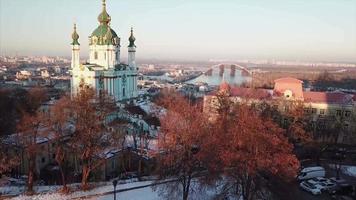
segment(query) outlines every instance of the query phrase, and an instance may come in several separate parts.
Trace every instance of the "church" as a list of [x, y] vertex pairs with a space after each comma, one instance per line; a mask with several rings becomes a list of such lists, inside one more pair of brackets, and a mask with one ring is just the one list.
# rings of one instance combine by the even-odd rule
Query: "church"
[[127, 64], [120, 61], [120, 38], [110, 26], [111, 18], [106, 9], [106, 1], [102, 0], [102, 10], [98, 17], [99, 24], [89, 37], [89, 58], [88, 62], [84, 64], [80, 63], [80, 48], [79, 37], [75, 23], [72, 35], [72, 41], [71, 45], [72, 49], [71, 71], [71, 94], [75, 96], [80, 86], [86, 85], [94, 88], [97, 92], [104, 91], [113, 97], [114, 97], [115, 101], [121, 101], [137, 97], [137, 82], [138, 68], [135, 61], [135, 55], [136, 51], [135, 38], [133, 34], [133, 30], [131, 27], [131, 34], [129, 38], [128, 53], [128, 59]]

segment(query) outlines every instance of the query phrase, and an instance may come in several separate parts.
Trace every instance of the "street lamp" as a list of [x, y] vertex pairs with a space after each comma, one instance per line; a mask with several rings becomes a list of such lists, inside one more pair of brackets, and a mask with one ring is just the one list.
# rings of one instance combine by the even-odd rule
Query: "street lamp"
[[113, 180], [113, 183], [112, 181], [114, 188], [114, 200], [116, 200], [116, 187], [118, 182], [115, 178], [115, 180]]

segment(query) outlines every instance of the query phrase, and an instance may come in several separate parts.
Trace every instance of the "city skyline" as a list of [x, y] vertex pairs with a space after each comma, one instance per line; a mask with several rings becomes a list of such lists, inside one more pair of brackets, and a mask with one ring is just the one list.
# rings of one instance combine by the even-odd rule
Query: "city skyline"
[[[334, 1], [282, 1], [274, 0], [267, 3], [259, 1], [203, 1], [199, 0], [191, 1], [182, 0], [176, 1], [142, 1], [138, 0], [126, 1], [107, 0], [107, 9], [112, 18], [111, 26], [118, 34], [121, 39], [123, 47], [127, 46], [131, 26], [133, 26], [137, 40], [138, 54], [142, 59], [195, 60], [220, 59], [275, 59], [296, 60], [356, 62], [356, 1], [352, 0]], [[0, 0], [0, 38], [1, 54], [48, 55], [70, 56], [70, 36], [73, 27], [73, 23], [77, 23], [82, 55], [86, 55], [88, 51], [88, 37], [93, 29], [98, 25], [97, 17], [101, 10], [101, 0], [80, 1], [43, 1]], [[126, 52], [121, 53], [126, 57]]]

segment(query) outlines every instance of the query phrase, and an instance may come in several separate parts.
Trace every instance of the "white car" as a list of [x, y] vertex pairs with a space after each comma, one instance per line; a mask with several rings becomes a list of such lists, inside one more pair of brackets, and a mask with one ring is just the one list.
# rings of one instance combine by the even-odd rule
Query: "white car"
[[300, 183], [300, 187], [305, 190], [312, 193], [313, 195], [317, 195], [321, 194], [321, 189], [312, 184], [307, 181], [304, 181]]
[[323, 191], [324, 191], [332, 189], [336, 187], [337, 185], [337, 184], [330, 181], [328, 181], [323, 183], [317, 184], [320, 188], [322, 192]]
[[307, 167], [301, 170], [297, 178], [300, 181], [305, 180], [317, 177], [324, 177], [325, 175], [325, 169], [322, 167], [318, 166], [316, 167]]
[[314, 177], [316, 178], [309, 179], [308, 182], [312, 184], [317, 184], [324, 183], [329, 181], [329, 179], [322, 177]]
[[313, 178], [307, 181], [309, 183], [313, 185], [322, 191], [328, 190], [333, 188], [336, 187], [337, 184], [331, 180], [323, 177], [317, 177]]

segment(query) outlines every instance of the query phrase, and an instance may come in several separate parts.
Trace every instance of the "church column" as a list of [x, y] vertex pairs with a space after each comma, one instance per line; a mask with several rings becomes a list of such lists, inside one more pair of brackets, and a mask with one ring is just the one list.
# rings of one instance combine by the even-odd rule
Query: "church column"
[[131, 34], [129, 38], [128, 55], [128, 64], [130, 68], [136, 68], [135, 56], [136, 50], [135, 40], [136, 40], [133, 34], [133, 28], [131, 28]]
[[79, 36], [76, 30], [76, 24], [74, 24], [74, 29], [72, 35], [72, 41], [71, 45], [72, 49], [72, 53], [71, 68], [79, 67], [80, 63], [80, 45], [78, 41], [79, 37]]

